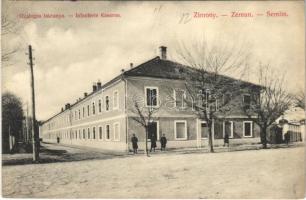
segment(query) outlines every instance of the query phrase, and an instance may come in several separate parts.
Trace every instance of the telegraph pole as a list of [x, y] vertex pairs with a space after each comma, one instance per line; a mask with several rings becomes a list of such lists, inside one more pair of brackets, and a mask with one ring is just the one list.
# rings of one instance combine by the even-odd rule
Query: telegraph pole
[[32, 136], [33, 154], [33, 161], [36, 162], [39, 160], [39, 136], [36, 129], [36, 125], [35, 106], [35, 99], [34, 82], [33, 64], [32, 51], [32, 47], [33, 46], [29, 45], [29, 61], [31, 76], [31, 92], [32, 110]]

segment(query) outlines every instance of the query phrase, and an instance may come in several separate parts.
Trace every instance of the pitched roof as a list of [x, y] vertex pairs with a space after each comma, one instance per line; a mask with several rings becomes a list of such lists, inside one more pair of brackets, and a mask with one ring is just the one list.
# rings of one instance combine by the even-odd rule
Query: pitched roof
[[[71, 104], [69, 109], [83, 101], [102, 89], [123, 78], [127, 76], [140, 76], [170, 79], [174, 79], [183, 80], [187, 77], [193, 76], [197, 74], [197, 69], [173, 61], [161, 59], [157, 56], [133, 68], [126, 71], [107, 82], [107, 83], [103, 84], [101, 88], [88, 94], [87, 96], [72, 104]], [[261, 86], [245, 81], [240, 81], [248, 86], [261, 87]], [[63, 112], [67, 111], [65, 110], [54, 115], [48, 119], [43, 122], [44, 123], [50, 120]], [[236, 79], [222, 75], [217, 75], [223, 77], [229, 80], [236, 80]], [[206, 72], [209, 75], [213, 75], [213, 73]]]

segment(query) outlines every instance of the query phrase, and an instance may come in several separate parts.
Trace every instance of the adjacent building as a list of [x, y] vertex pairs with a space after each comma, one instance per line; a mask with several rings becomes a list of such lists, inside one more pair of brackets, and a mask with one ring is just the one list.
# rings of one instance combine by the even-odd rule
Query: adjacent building
[[[138, 115], [131, 111], [134, 109], [135, 99], [145, 108], [149, 106], [159, 108], [155, 114], [150, 126], [149, 135], [155, 135], [157, 141], [163, 133], [168, 139], [167, 148], [173, 148], [196, 147], [204, 147], [208, 145], [208, 136], [207, 123], [199, 117], [192, 107], [184, 103], [187, 91], [184, 78], [192, 73], [192, 68], [167, 59], [167, 47], [160, 47], [160, 55], [146, 62], [122, 72], [121, 74], [104, 84], [100, 82], [95, 83], [90, 94], [85, 93], [83, 98], [72, 104], [66, 104], [64, 108], [57, 114], [44, 122], [40, 127], [40, 137], [47, 142], [59, 142], [65, 144], [94, 147], [112, 151], [130, 151], [132, 146], [130, 141], [132, 134], [136, 134], [139, 140], [139, 148], [143, 150], [145, 142], [145, 129], [133, 119]], [[227, 105], [235, 107], [225, 115], [220, 114], [213, 124], [214, 144], [219, 145], [223, 144], [223, 138], [226, 131], [229, 133], [230, 143], [256, 143], [260, 142], [259, 133], [259, 127], [253, 123], [252, 118], [246, 116], [240, 108], [242, 104], [249, 104], [251, 95], [260, 95], [260, 86], [245, 82], [242, 95], [233, 96], [229, 96], [225, 94], [225, 98], [216, 103], [216, 110], [219, 104], [225, 99], [231, 102]]]

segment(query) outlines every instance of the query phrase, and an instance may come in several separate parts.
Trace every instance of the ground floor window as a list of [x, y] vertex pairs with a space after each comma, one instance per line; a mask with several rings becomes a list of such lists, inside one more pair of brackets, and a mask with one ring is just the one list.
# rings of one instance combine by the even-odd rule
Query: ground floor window
[[85, 139], [85, 129], [83, 129], [83, 139]]
[[207, 122], [203, 121], [201, 123], [201, 138], [204, 139], [208, 138], [208, 127]]
[[252, 128], [253, 124], [252, 121], [244, 121], [243, 124], [243, 136], [246, 137], [252, 137], [253, 135], [253, 126]]
[[91, 138], [90, 135], [90, 128], [88, 128], [88, 132], [86, 133], [88, 133], [88, 137], [86, 138], [90, 139]]
[[102, 139], [102, 127], [100, 125], [99, 130], [99, 139]]
[[175, 139], [179, 140], [183, 140], [187, 139], [187, 122], [184, 120], [177, 120], [179, 121], [174, 121], [174, 125]]
[[119, 123], [114, 123], [114, 130], [113, 131], [114, 135], [114, 139], [115, 141], [119, 141], [120, 137]]
[[106, 125], [106, 140], [110, 140], [110, 125]]
[[93, 127], [93, 133], [92, 131], [93, 135], [93, 139], [96, 139], [96, 133], [95, 135], [96, 131], [95, 127]]

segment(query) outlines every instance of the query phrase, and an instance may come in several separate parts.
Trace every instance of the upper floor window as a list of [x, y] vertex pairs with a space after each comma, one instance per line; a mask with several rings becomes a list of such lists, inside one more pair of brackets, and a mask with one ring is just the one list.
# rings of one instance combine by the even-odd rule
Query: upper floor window
[[83, 107], [82, 110], [82, 116], [84, 119], [85, 115], [85, 107]]
[[95, 102], [93, 102], [92, 105], [92, 112], [94, 116], [95, 114]]
[[100, 98], [98, 101], [98, 110], [100, 114], [102, 111], [102, 100]]
[[90, 107], [91, 106], [87, 105], [87, 116], [90, 116]]
[[184, 90], [179, 89], [175, 89], [174, 92], [175, 103], [175, 107], [184, 108], [185, 106], [185, 101], [186, 95]]
[[156, 87], [147, 87], [145, 88], [146, 102], [146, 106], [154, 106], [154, 107], [158, 106], [158, 88]]
[[119, 98], [118, 91], [114, 91], [113, 96], [113, 109], [118, 109], [119, 105]]
[[75, 120], [77, 120], [77, 111], [75, 111]]
[[250, 109], [251, 100], [251, 96], [247, 94], [245, 95], [243, 95], [243, 101], [245, 109]]
[[223, 103], [224, 105], [229, 103], [231, 100], [231, 95], [228, 93], [227, 93], [223, 95]]
[[78, 119], [81, 119], [81, 113], [80, 108], [78, 111], [79, 115]]
[[109, 109], [109, 96], [106, 96], [105, 99], [105, 108], [107, 112]]

